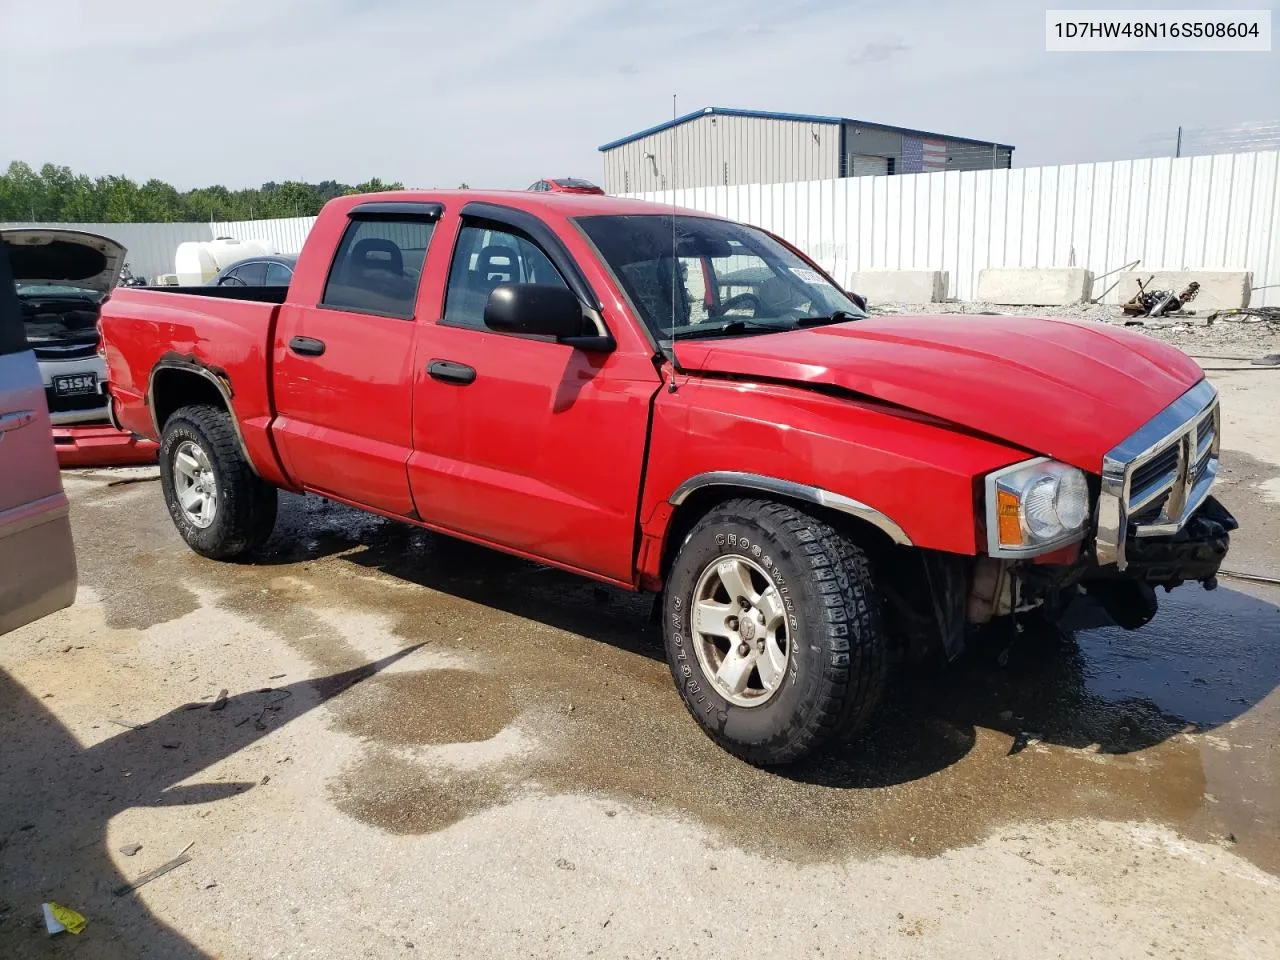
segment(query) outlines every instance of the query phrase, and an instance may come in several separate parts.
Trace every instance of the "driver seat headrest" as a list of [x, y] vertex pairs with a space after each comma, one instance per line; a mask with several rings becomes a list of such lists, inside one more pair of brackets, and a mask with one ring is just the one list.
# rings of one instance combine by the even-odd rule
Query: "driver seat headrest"
[[398, 245], [389, 240], [377, 238], [366, 238], [359, 241], [353, 246], [351, 254], [351, 264], [352, 270], [362, 275], [370, 271], [381, 271], [400, 278], [404, 273], [403, 255]]
[[[477, 257], [476, 273], [481, 286], [495, 286], [502, 283], [514, 283], [519, 281], [519, 269], [516, 251], [510, 247], [499, 245], [490, 245], [481, 249]], [[492, 278], [495, 273], [503, 278], [495, 282]]]

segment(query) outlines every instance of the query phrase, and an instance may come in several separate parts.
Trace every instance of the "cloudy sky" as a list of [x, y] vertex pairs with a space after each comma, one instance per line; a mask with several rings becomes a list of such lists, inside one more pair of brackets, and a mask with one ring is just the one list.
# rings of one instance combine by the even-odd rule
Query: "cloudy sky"
[[[710, 105], [838, 115], [1015, 144], [1016, 166], [1147, 156], [1171, 150], [1176, 126], [1216, 129], [1280, 118], [1280, 54], [1052, 54], [1044, 52], [1044, 5], [1018, 0], [471, 0], [111, 0], [0, 0], [0, 166], [14, 159], [65, 164], [81, 172], [165, 179], [183, 188], [219, 182], [235, 187], [289, 179], [358, 181], [375, 176], [421, 186], [522, 187], [545, 175], [602, 176], [598, 145], [667, 119], [676, 93], [682, 113]], [[1058, 7], [1101, 6], [1057, 0]], [[1142, 8], [1141, 0], [1112, 4]]]

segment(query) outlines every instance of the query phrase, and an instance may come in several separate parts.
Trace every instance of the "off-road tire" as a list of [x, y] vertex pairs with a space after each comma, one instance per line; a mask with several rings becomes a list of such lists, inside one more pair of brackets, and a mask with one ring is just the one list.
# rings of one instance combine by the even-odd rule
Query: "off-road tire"
[[[736, 499], [717, 506], [696, 524], [681, 546], [668, 576], [664, 599], [664, 639], [674, 681], [688, 709], [709, 736], [723, 748], [751, 764], [763, 766], [789, 764], [843, 740], [868, 720], [879, 700], [887, 678], [889, 643], [882, 621], [880, 601], [865, 553], [830, 525], [789, 505], [766, 500]], [[792, 653], [782, 684], [766, 703], [743, 707], [724, 699], [695, 656], [691, 631], [694, 591], [701, 573], [720, 556], [747, 556], [771, 572], [781, 594], [784, 583]]]
[[[166, 505], [177, 530], [193, 551], [210, 559], [230, 560], [258, 549], [268, 540], [274, 528], [278, 506], [277, 489], [256, 475], [242, 453], [229, 412], [213, 405], [192, 405], [180, 409], [169, 417], [162, 432], [159, 454], [160, 478]], [[174, 473], [174, 452], [183, 441], [191, 441], [203, 450], [211, 464], [218, 493], [218, 504], [211, 524], [203, 529], [191, 522], [176, 495]]]

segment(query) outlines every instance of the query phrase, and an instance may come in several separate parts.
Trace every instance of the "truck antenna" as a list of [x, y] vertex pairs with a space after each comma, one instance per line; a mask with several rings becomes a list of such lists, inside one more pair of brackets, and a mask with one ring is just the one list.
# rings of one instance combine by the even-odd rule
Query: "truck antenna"
[[679, 275], [679, 263], [677, 255], [677, 209], [675, 188], [676, 154], [675, 146], [678, 135], [678, 94], [672, 93], [673, 116], [671, 158], [671, 175], [668, 179], [671, 185], [671, 225], [672, 235], [671, 268], [671, 313], [670, 358], [673, 367], [672, 376], [668, 386], [669, 392], [673, 393], [677, 391], [676, 374], [682, 372], [676, 353], [677, 284]]

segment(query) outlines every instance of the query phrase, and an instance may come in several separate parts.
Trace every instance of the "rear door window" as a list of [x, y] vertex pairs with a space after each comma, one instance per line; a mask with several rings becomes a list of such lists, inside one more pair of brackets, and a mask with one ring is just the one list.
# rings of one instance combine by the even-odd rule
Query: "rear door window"
[[254, 286], [263, 286], [266, 281], [267, 263], [260, 261], [246, 264], [238, 268], [237, 273], [240, 279], [245, 285]]
[[413, 318], [417, 291], [426, 252], [434, 226], [433, 219], [354, 219], [350, 221], [337, 249], [320, 305], [336, 309], [407, 319]]
[[290, 284], [292, 277], [292, 273], [287, 266], [276, 262], [271, 262], [267, 265], [266, 278], [266, 284], [270, 286], [286, 286]]

